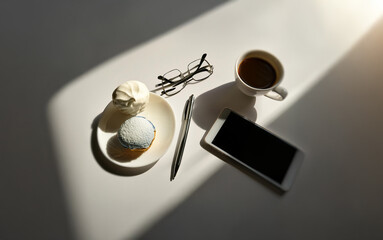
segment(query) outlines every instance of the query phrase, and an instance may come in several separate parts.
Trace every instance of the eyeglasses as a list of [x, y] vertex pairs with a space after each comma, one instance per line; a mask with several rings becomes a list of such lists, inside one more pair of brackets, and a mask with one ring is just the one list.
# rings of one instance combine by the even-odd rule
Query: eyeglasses
[[161, 79], [161, 83], [154, 85], [157, 87], [162, 87], [161, 95], [173, 96], [178, 93], [189, 84], [197, 83], [206, 79], [213, 73], [213, 67], [206, 59], [207, 54], [205, 52], [200, 59], [195, 60], [188, 64], [187, 71], [183, 73], [179, 69], [174, 69], [168, 72], [161, 76], [157, 76], [160, 81]]

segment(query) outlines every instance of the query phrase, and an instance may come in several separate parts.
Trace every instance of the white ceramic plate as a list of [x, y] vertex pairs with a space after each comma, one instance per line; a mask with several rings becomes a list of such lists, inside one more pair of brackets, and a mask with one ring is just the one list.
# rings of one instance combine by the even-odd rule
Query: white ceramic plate
[[163, 98], [150, 92], [150, 98], [148, 106], [137, 116], [143, 116], [152, 122], [156, 129], [156, 136], [151, 147], [146, 151], [141, 154], [137, 154], [133, 155], [127, 152], [118, 141], [117, 132], [120, 126], [128, 117], [115, 108], [112, 102], [109, 103], [102, 114], [97, 129], [97, 138], [100, 149], [106, 158], [106, 160], [111, 162], [116, 167], [122, 168], [129, 171], [130, 170], [139, 173], [145, 171], [151, 167], [165, 154], [171, 143], [175, 132], [175, 115], [169, 103]]

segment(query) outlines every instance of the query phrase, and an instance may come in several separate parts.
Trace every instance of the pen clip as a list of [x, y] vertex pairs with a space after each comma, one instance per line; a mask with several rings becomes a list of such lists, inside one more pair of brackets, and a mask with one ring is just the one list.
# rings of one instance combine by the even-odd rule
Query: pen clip
[[190, 106], [190, 99], [188, 99], [185, 104], [184, 109], [183, 116], [183, 120], [186, 120], [188, 118], [188, 114]]
[[194, 105], [194, 94], [192, 94], [186, 102], [185, 104], [185, 108], [183, 109], [185, 109], [184, 114], [184, 120], [186, 120], [190, 118], [192, 114]]

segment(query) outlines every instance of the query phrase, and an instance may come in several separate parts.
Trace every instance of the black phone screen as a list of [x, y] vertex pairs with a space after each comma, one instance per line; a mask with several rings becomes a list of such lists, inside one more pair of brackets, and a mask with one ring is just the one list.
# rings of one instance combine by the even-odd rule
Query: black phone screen
[[233, 156], [246, 165], [254, 169], [277, 182], [282, 183], [286, 173], [293, 159], [297, 150], [296, 148], [253, 123], [245, 119], [236, 113], [230, 112], [222, 126], [213, 140], [212, 144], [223, 150]]

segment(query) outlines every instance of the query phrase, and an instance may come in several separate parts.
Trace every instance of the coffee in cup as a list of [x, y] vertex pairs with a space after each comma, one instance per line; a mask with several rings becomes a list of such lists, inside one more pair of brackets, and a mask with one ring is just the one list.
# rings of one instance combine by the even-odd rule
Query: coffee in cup
[[238, 88], [245, 94], [251, 96], [255, 96], [264, 95], [275, 100], [283, 100], [287, 95], [287, 90], [279, 85], [281, 83], [283, 76], [283, 68], [278, 59], [269, 53], [259, 50], [254, 50], [246, 53], [237, 59], [235, 70], [235, 77]]

